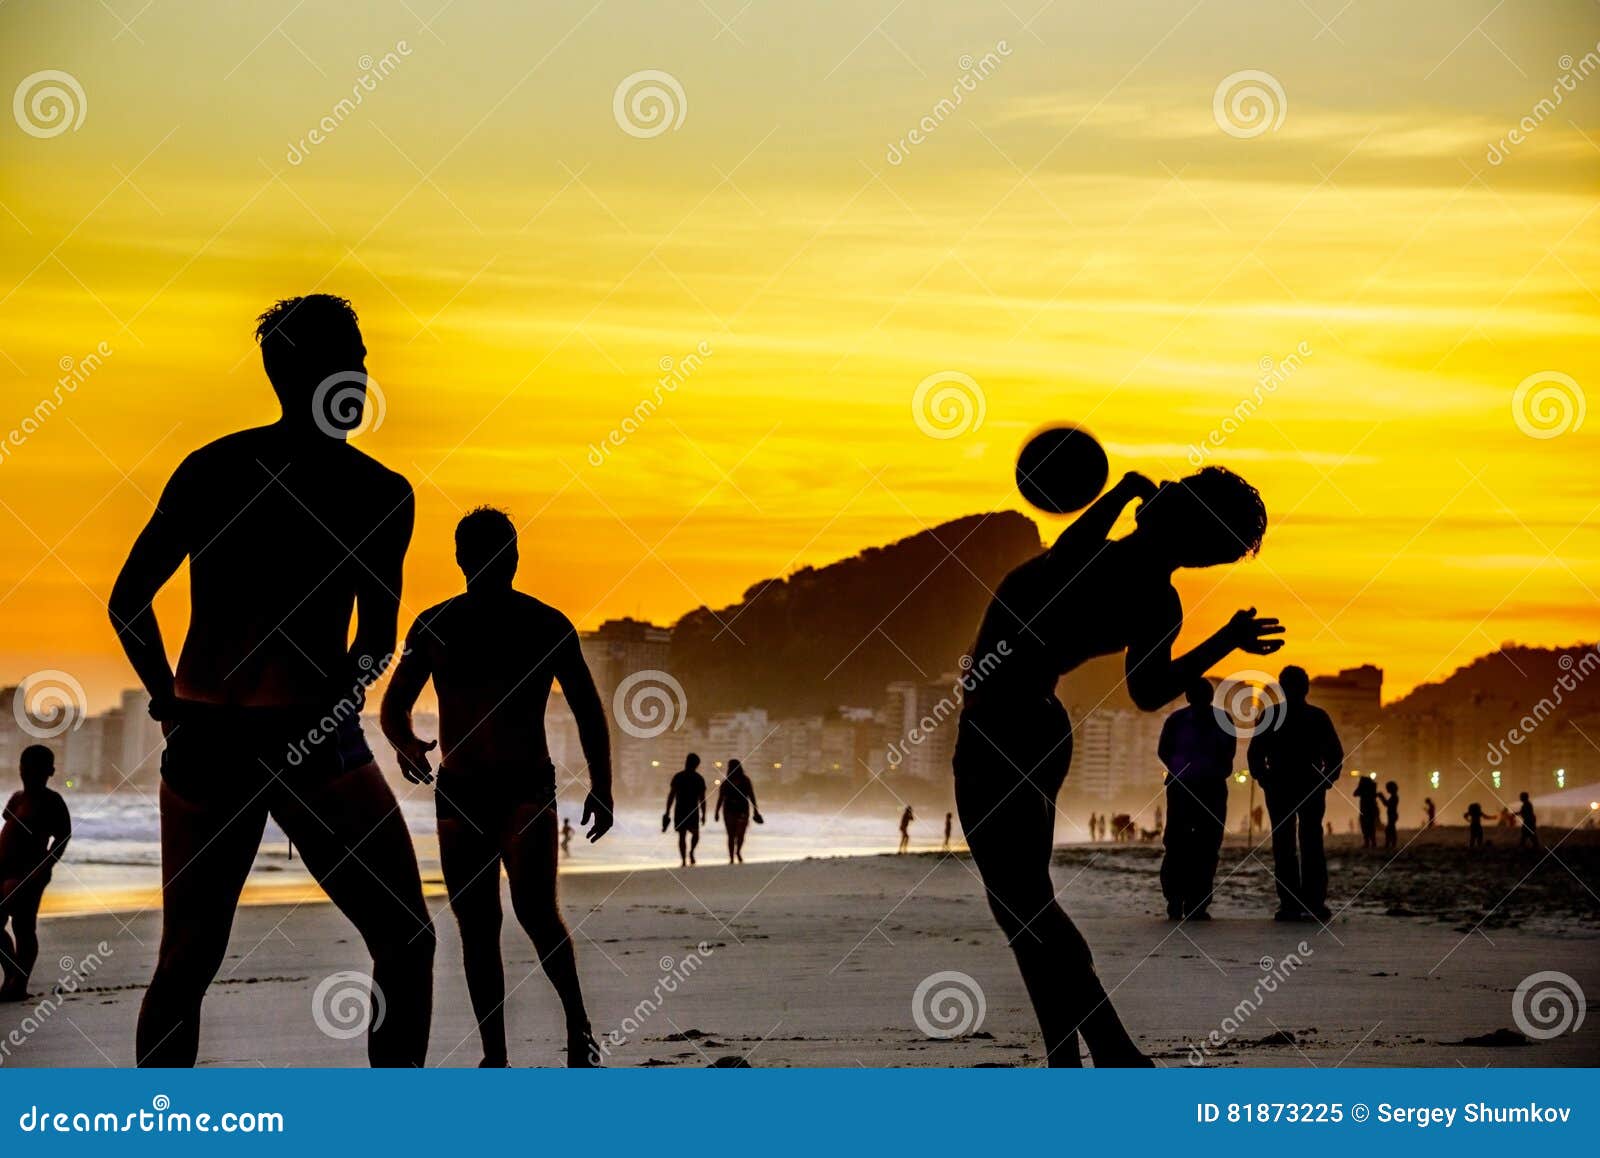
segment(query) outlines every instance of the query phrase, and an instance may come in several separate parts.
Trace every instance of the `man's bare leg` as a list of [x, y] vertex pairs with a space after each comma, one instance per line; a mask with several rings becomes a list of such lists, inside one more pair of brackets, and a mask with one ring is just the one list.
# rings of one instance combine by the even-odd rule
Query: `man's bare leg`
[[185, 799], [163, 784], [160, 793], [163, 899], [163, 923], [157, 965], [140, 1009], [136, 1035], [136, 1058], [138, 1066], [193, 1067], [198, 1053], [200, 1011], [205, 992], [224, 959], [240, 892], [258, 851], [268, 810], [261, 796], [246, 803], [198, 804]]
[[700, 833], [697, 826], [690, 834], [690, 842], [688, 856], [688, 860], [691, 865], [696, 863], [696, 858], [695, 854], [697, 849], [700, 837]]
[[483, 1049], [480, 1068], [504, 1068], [508, 1063], [504, 1011], [505, 987], [500, 935], [502, 924], [500, 853], [492, 835], [479, 832], [467, 821], [441, 818], [438, 825], [441, 866], [449, 900], [460, 931], [465, 975]]
[[308, 869], [335, 904], [356, 927], [372, 957], [372, 983], [384, 1000], [385, 1017], [368, 1030], [368, 1055], [373, 1067], [422, 1066], [425, 1062], [430, 1028], [435, 934], [423, 896], [415, 852], [396, 799], [375, 763], [340, 774], [315, 790], [280, 785], [273, 790], [273, 815], [300, 853]]
[[554, 806], [527, 803], [519, 807], [513, 817], [503, 849], [514, 912], [531, 939], [543, 967], [562, 1004], [566, 1021], [569, 1067], [580, 1068], [595, 1065], [595, 1051], [583, 999], [570, 934], [560, 913], [557, 892], [556, 826]]
[[678, 833], [678, 843], [680, 854], [680, 862], [682, 867], [687, 867], [689, 854], [687, 846], [688, 832], [683, 828], [679, 826]]

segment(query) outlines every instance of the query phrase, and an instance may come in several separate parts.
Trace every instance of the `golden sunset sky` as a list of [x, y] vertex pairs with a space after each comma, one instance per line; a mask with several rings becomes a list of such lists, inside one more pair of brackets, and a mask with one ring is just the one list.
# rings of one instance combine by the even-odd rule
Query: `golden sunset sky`
[[[277, 413], [251, 337], [254, 316], [276, 298], [320, 289], [351, 297], [360, 313], [385, 416], [358, 444], [413, 480], [420, 505], [404, 617], [457, 590], [449, 530], [466, 506], [503, 503], [524, 524], [522, 584], [588, 627], [626, 613], [668, 622], [695, 606], [730, 603], [755, 580], [829, 561], [966, 513], [1023, 506], [1010, 477], [1021, 439], [1046, 420], [1083, 421], [1108, 445], [1114, 468], [1171, 478], [1256, 388], [1264, 360], [1300, 363], [1212, 453], [1262, 488], [1273, 520], [1259, 560], [1180, 578], [1192, 640], [1249, 604], [1286, 620], [1289, 659], [1318, 672], [1369, 661], [1387, 668], [1391, 696], [1510, 640], [1553, 645], [1596, 636], [1600, 415], [1576, 416], [1600, 386], [1600, 9], [1593, 2], [1176, 0], [1119, 4], [564, 0], [535, 4], [11, 0], [0, 8], [0, 65], [7, 94], [44, 69], [71, 75], [82, 123], [51, 136], [24, 99], [0, 126], [0, 684], [48, 667], [74, 673], [97, 708], [130, 682], [101, 601], [171, 468], [196, 445]], [[945, 371], [969, 375], [983, 395], [982, 423], [950, 439], [925, 434], [911, 408], [919, 382]], [[676, 128], [624, 130], [613, 105], [619, 83], [644, 69], [669, 73], [682, 91]], [[599, 467], [588, 453], [701, 342], [712, 353]], [[1270, 75], [1268, 126], [1259, 134], [1215, 105], [1223, 79], [1247, 69]], [[1545, 373], [1572, 409], [1554, 437], [1513, 413], [1518, 384]], [[30, 433], [21, 427], [64, 372], [103, 344], [110, 354]], [[186, 608], [181, 577], [159, 605], [175, 651]]]

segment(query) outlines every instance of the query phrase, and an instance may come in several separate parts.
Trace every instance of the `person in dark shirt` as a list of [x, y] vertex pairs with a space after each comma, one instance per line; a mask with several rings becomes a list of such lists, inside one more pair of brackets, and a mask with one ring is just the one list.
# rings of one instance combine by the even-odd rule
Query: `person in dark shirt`
[[1209, 919], [1216, 867], [1225, 830], [1228, 782], [1236, 752], [1237, 736], [1222, 726], [1212, 705], [1213, 690], [1209, 680], [1198, 679], [1187, 689], [1187, 706], [1172, 713], [1164, 723], [1157, 752], [1166, 770], [1167, 822], [1162, 836], [1165, 849], [1160, 875], [1169, 918]]
[[1535, 811], [1528, 792], [1521, 792], [1520, 799], [1519, 817], [1521, 822], [1519, 841], [1519, 847], [1539, 847], [1539, 841]]
[[742, 852], [748, 827], [752, 819], [758, 824], [765, 823], [757, 805], [752, 781], [738, 758], [729, 761], [728, 776], [721, 782], [714, 813], [714, 819], [722, 819], [726, 829], [730, 864], [743, 862]]
[[670, 781], [663, 818], [663, 833], [670, 826], [676, 827], [681, 866], [687, 867], [696, 863], [695, 853], [700, 839], [700, 827], [704, 823], [707, 811], [706, 782], [698, 770], [701, 760], [697, 754], [689, 753], [686, 757], [685, 767], [674, 775]]
[[1332, 915], [1326, 904], [1327, 874], [1323, 834], [1327, 790], [1337, 783], [1343, 767], [1343, 750], [1328, 713], [1308, 703], [1310, 683], [1305, 669], [1292, 665], [1281, 670], [1278, 685], [1284, 700], [1251, 737], [1246, 756], [1252, 775], [1262, 787], [1271, 828], [1275, 883], [1279, 904], [1275, 919], [1289, 921], [1313, 917], [1326, 922]]
[[1397, 845], [1397, 830], [1400, 800], [1397, 782], [1389, 781], [1385, 786], [1384, 804], [1386, 824], [1385, 829], [1385, 849], [1394, 849]]
[[1358, 817], [1362, 839], [1362, 848], [1377, 848], [1376, 832], [1380, 811], [1379, 792], [1376, 782], [1369, 776], [1363, 776], [1357, 780], [1353, 793], [1358, 803]]
[[1469, 849], [1480, 848], [1484, 845], [1483, 819], [1485, 814], [1481, 805], [1474, 801], [1468, 807], [1464, 814], [1469, 826]]
[[4, 808], [0, 839], [0, 968], [4, 968], [0, 986], [0, 1001], [19, 1001], [27, 997], [27, 984], [38, 955], [37, 916], [44, 892], [50, 882], [54, 865], [62, 858], [71, 835], [70, 813], [63, 797], [46, 785], [55, 770], [53, 751], [42, 745], [29, 745], [20, 755], [20, 770], [23, 788], [11, 796]]

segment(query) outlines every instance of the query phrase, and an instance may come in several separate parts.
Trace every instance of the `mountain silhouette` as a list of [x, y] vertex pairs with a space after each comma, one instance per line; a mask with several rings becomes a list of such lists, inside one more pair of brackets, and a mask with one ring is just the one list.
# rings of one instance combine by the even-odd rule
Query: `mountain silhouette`
[[785, 578], [766, 579], [749, 586], [740, 602], [714, 610], [702, 607], [683, 616], [674, 627], [670, 669], [684, 685], [697, 715], [763, 704], [793, 715], [824, 714], [843, 706], [877, 706], [891, 681], [932, 680], [952, 672], [975, 638], [977, 626], [994, 588], [1010, 569], [1044, 548], [1036, 524], [1020, 512], [1004, 511], [963, 517], [822, 567], [804, 567]]

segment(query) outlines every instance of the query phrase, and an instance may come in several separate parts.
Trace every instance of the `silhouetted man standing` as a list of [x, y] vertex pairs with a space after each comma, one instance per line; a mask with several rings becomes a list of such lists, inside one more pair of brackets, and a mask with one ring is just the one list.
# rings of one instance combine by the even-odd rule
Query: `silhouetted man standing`
[[62, 796], [47, 786], [56, 769], [53, 751], [37, 743], [23, 749], [19, 762], [23, 788], [11, 796], [4, 808], [0, 834], [0, 976], [0, 1002], [21, 1001], [27, 997], [27, 982], [38, 956], [37, 917], [45, 890], [72, 834], [69, 809]]
[[574, 626], [562, 612], [512, 587], [518, 562], [517, 530], [505, 512], [482, 506], [463, 517], [455, 532], [456, 556], [468, 590], [419, 614], [382, 704], [382, 724], [409, 781], [425, 783], [434, 778], [426, 755], [436, 744], [420, 741], [412, 727], [411, 710], [430, 677], [438, 697], [442, 759], [435, 792], [441, 867], [449, 900], [460, 929], [467, 982], [484, 1052], [481, 1067], [498, 1068], [508, 1065], [504, 1012], [506, 997], [501, 949], [501, 866], [505, 868], [513, 908], [564, 1008], [568, 1066], [585, 1069], [598, 1063], [568, 930], [560, 913], [557, 892], [557, 785], [543, 723], [552, 686], [558, 680], [574, 718], [591, 783], [580, 820], [593, 843], [613, 826], [612, 771], [606, 718]]
[[[383, 672], [395, 648], [403, 562], [413, 526], [413, 494], [406, 480], [348, 444], [347, 435], [361, 426], [367, 399], [366, 353], [355, 314], [345, 299], [320, 294], [280, 301], [258, 319], [256, 338], [283, 416], [272, 424], [231, 434], [198, 449], [178, 466], [115, 583], [109, 602], [110, 617], [167, 740], [161, 767], [163, 926], [157, 965], [140, 1011], [136, 1049], [140, 1065], [192, 1065], [197, 1055], [201, 1001], [226, 952], [233, 916], [269, 813], [299, 850], [309, 871], [360, 933], [372, 957], [372, 978], [387, 1013], [369, 1029], [368, 1052], [373, 1065], [423, 1065], [428, 1041], [435, 939], [406, 822], [362, 735], [359, 715], [366, 689]], [[188, 559], [191, 619], [175, 673], [169, 663], [151, 600]]]
[[1262, 788], [1271, 824], [1275, 880], [1279, 902], [1276, 920], [1330, 919], [1332, 915], [1326, 904], [1327, 874], [1322, 827], [1328, 790], [1337, 783], [1342, 772], [1343, 750], [1328, 713], [1308, 703], [1309, 678], [1303, 668], [1290, 665], [1280, 672], [1279, 686], [1284, 698], [1280, 720], [1266, 722], [1250, 741], [1246, 757], [1252, 774]]
[[1212, 705], [1213, 688], [1204, 678], [1194, 681], [1186, 691], [1187, 706], [1171, 714], [1163, 725], [1157, 753], [1166, 769], [1167, 824], [1163, 834], [1165, 850], [1160, 875], [1169, 918], [1208, 919], [1216, 869], [1225, 828], [1228, 789], [1238, 738], [1222, 726]]
[[673, 776], [670, 782], [663, 818], [663, 831], [670, 824], [676, 828], [681, 865], [685, 867], [696, 863], [695, 853], [700, 839], [700, 828], [705, 822], [708, 809], [706, 795], [706, 782], [698, 770], [701, 760], [696, 753], [688, 753], [685, 767]]

